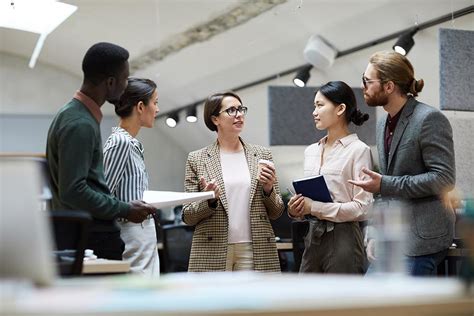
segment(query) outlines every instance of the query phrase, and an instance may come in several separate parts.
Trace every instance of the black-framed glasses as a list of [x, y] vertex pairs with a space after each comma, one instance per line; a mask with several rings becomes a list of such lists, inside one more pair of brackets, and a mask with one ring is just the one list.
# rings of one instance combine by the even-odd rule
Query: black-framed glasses
[[238, 111], [239, 112], [243, 115], [246, 115], [248, 108], [245, 106], [240, 106], [236, 107], [230, 107], [221, 111], [217, 113], [220, 114], [223, 112], [225, 112], [230, 116], [237, 116]]
[[366, 78], [364, 74], [362, 76], [362, 81], [364, 88], [367, 88], [367, 83], [376, 82], [383, 82], [386, 80], [378, 79], [370, 79]]

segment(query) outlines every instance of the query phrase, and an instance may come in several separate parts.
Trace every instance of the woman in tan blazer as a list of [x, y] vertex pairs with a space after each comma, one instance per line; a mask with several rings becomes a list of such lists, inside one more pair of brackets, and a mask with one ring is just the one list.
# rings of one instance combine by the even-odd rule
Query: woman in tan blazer
[[[204, 110], [204, 120], [209, 130], [217, 132], [217, 140], [213, 144], [189, 154], [186, 165], [185, 186], [186, 192], [214, 191], [216, 196], [215, 200], [195, 202], [183, 206], [183, 220], [186, 224], [195, 226], [189, 265], [189, 272], [252, 270], [271, 272], [280, 272], [280, 267], [274, 233], [269, 220], [279, 218], [284, 209], [270, 150], [261, 146], [246, 143], [239, 137], [244, 125], [247, 107], [243, 106], [239, 96], [231, 92], [213, 94], [206, 100]], [[260, 169], [257, 164], [263, 159], [267, 162], [261, 162]]]

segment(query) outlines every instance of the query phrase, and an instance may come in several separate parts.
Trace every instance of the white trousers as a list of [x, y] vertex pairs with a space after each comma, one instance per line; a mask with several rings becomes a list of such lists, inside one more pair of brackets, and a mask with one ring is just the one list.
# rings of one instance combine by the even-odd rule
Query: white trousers
[[254, 270], [253, 257], [253, 250], [252, 243], [236, 243], [234, 244], [228, 244], [227, 251], [226, 271], [247, 271]]
[[155, 225], [153, 218], [147, 219], [140, 224], [129, 222], [119, 222], [121, 229], [121, 237], [125, 244], [125, 250], [122, 256], [123, 260], [129, 262], [131, 266], [131, 272], [137, 274], [141, 274], [148, 277], [159, 277], [160, 272]]

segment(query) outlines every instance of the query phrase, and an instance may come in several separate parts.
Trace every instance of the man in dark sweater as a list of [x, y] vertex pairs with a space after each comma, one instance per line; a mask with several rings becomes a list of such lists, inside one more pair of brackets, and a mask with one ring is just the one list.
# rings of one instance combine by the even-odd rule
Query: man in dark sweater
[[80, 90], [75, 93], [72, 100], [61, 108], [55, 117], [49, 129], [47, 143], [47, 160], [50, 171], [51, 183], [53, 196], [52, 203], [52, 210], [88, 210], [93, 218], [87, 248], [92, 249], [99, 258], [103, 258], [121, 260], [124, 244], [120, 237], [120, 229], [116, 222], [116, 217], [122, 217], [139, 224], [150, 214], [155, 212], [155, 208], [141, 201], [133, 201], [129, 203], [121, 202], [112, 196], [106, 183], [103, 170], [103, 155], [100, 128], [100, 122], [102, 118], [101, 106], [107, 101], [112, 104], [119, 99], [126, 87], [129, 74], [128, 51], [122, 47], [109, 43], [97, 43], [88, 50], [83, 60], [82, 67], [84, 74], [84, 80]]

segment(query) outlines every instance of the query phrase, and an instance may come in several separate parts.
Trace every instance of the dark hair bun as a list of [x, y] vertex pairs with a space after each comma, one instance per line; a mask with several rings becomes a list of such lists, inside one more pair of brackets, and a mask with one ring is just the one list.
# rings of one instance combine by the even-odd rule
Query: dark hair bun
[[418, 93], [421, 92], [424, 86], [424, 81], [423, 79], [417, 80], [413, 79], [412, 83], [409, 89], [410, 93], [415, 97], [418, 96]]
[[359, 126], [369, 119], [369, 114], [365, 113], [363, 113], [359, 110], [357, 109], [352, 113], [351, 117], [351, 121], [356, 125]]
[[121, 99], [113, 103], [113, 104], [115, 108], [115, 113], [119, 116], [123, 118], [128, 117], [131, 113], [133, 109], [133, 106], [129, 106], [125, 100]]

